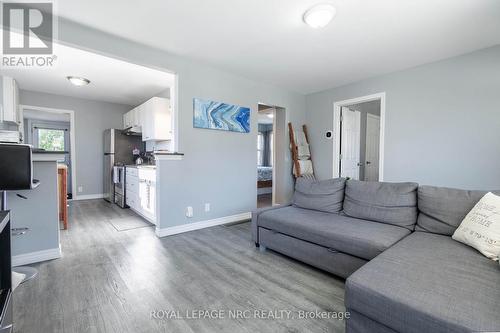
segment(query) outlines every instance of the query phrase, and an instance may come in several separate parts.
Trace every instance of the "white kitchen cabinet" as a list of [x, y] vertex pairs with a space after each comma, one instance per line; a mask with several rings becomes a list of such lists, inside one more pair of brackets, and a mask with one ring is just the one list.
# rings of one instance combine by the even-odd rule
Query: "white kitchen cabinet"
[[138, 210], [139, 205], [138, 204], [138, 195], [132, 193], [128, 193], [126, 197], [126, 203], [131, 209], [135, 211]]
[[147, 168], [140, 167], [136, 168], [126, 168], [126, 203], [132, 210], [152, 223], [156, 225], [156, 170], [152, 168]]
[[155, 192], [156, 188], [155, 183], [144, 179], [139, 179], [139, 188], [140, 208], [142, 215], [146, 217], [150, 220], [155, 219]]
[[19, 89], [17, 83], [13, 78], [4, 76], [2, 80], [3, 85], [2, 86], [3, 93], [2, 110], [0, 110], [0, 122], [4, 122], [20, 124], [21, 123], [19, 105]]
[[172, 139], [172, 130], [170, 101], [166, 98], [154, 97], [140, 105], [140, 115], [142, 130], [142, 135], [143, 141], [164, 141]]
[[158, 97], [154, 97], [143, 103], [132, 110], [124, 114], [123, 119], [123, 129], [129, 129], [133, 132], [137, 132], [142, 133], [142, 137], [143, 141], [167, 141], [173, 139], [172, 130], [170, 99]]
[[155, 219], [156, 214], [155, 205], [156, 195], [155, 197], [156, 187], [156, 170], [151, 168], [138, 168], [139, 188], [139, 193], [141, 210], [143, 215], [150, 219]]
[[141, 121], [140, 114], [141, 110], [141, 106], [139, 106], [130, 111], [131, 113], [131, 117], [132, 127], [136, 128], [140, 128], [142, 126]]
[[131, 115], [130, 111], [123, 115], [123, 129], [127, 129], [131, 127]]
[[130, 111], [126, 113], [123, 116], [123, 129], [131, 128], [130, 127]]
[[132, 209], [136, 211], [140, 208], [139, 201], [139, 187], [138, 170], [135, 168], [126, 168], [125, 189], [126, 187], [126, 204]]
[[139, 107], [136, 107], [123, 115], [123, 129], [131, 129], [136, 132], [140, 131], [141, 124], [140, 119], [140, 114], [139, 116], [140, 111]]

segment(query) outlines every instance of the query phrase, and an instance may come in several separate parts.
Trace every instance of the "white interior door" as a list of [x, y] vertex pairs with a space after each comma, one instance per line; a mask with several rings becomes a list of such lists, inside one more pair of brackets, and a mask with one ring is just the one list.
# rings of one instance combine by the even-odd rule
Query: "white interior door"
[[365, 181], [379, 181], [379, 162], [380, 140], [380, 116], [373, 115], [368, 113], [367, 115], [366, 138], [365, 171]]
[[360, 162], [360, 128], [361, 122], [360, 112], [344, 107], [342, 107], [341, 112], [342, 116], [341, 129], [341, 174], [340, 172], [341, 177], [349, 177], [353, 179], [359, 180]]

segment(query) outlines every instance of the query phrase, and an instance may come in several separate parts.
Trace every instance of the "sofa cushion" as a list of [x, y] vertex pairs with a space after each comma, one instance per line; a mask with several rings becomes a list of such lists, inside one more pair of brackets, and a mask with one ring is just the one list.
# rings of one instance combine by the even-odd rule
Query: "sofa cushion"
[[344, 204], [343, 205], [345, 214], [353, 217], [385, 223], [403, 227], [413, 231], [417, 216], [417, 192], [418, 184], [414, 183], [399, 183], [369, 182], [353, 180], [348, 180], [346, 184]]
[[[420, 213], [417, 220], [417, 224], [415, 230], [451, 236], [469, 212], [488, 191], [481, 191], [463, 190], [450, 188], [429, 186], [420, 186], [418, 189], [418, 208]], [[494, 194], [500, 194], [500, 192], [495, 191]]]
[[344, 197], [344, 191], [346, 179], [344, 178], [338, 178], [319, 181], [302, 178], [298, 178], [296, 181], [295, 190], [293, 197], [293, 205], [297, 207], [333, 213], [337, 213], [341, 211]]
[[259, 215], [258, 226], [262, 227], [300, 239], [368, 260], [373, 258], [410, 233], [407, 229], [386, 224], [362, 220], [338, 214], [333, 214], [289, 206], [279, 209], [264, 212]]
[[274, 206], [262, 208], [252, 212], [251, 223], [251, 227], [252, 239], [255, 243], [259, 243], [258, 221], [258, 220], [261, 213], [271, 210], [280, 209], [284, 207], [290, 206], [292, 204], [286, 204], [284, 205]]
[[467, 215], [453, 234], [452, 239], [463, 243], [476, 249], [488, 258], [498, 261], [500, 253], [500, 197], [489, 192], [483, 197]]
[[475, 250], [446, 236], [416, 231], [362, 267], [349, 277], [346, 283], [345, 306], [398, 332], [451, 332], [500, 331], [500, 287], [500, 268], [497, 263], [483, 256]]

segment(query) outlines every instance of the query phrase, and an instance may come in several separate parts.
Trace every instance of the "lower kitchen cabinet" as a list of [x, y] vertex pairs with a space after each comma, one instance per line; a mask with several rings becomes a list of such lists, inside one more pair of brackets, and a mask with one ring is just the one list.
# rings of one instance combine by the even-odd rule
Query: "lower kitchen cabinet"
[[140, 206], [141, 212], [146, 216], [151, 218], [155, 218], [155, 194], [156, 188], [155, 183], [148, 180], [140, 179], [139, 182], [139, 188], [140, 194], [139, 192]]
[[126, 204], [134, 211], [152, 223], [156, 225], [156, 170], [151, 168], [143, 168], [140, 167], [136, 168], [127, 168], [126, 185]]

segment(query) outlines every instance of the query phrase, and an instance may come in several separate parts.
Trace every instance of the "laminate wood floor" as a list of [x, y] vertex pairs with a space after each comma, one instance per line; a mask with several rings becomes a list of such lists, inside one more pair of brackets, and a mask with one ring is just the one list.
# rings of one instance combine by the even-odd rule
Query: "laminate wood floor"
[[[257, 250], [251, 240], [249, 223], [214, 227], [159, 239], [155, 236], [153, 228], [141, 228], [119, 232], [106, 220], [120, 218], [129, 218], [133, 213], [111, 205], [101, 200], [73, 201], [70, 206], [69, 230], [60, 232], [63, 258], [33, 265], [39, 269], [38, 278], [18, 287], [14, 294], [15, 332], [38, 333], [61, 332], [239, 332], [344, 332], [344, 322], [337, 319], [300, 319], [300, 311], [343, 311], [344, 285], [343, 280], [268, 250], [264, 252]], [[208, 314], [194, 310], [209, 311], [212, 319], [185, 318]], [[239, 318], [229, 318], [231, 312], [237, 314], [241, 310]], [[253, 318], [257, 315], [270, 317], [273, 313], [277, 318]], [[292, 311], [289, 320], [284, 312], [276, 311]], [[177, 318], [166, 319], [174, 314]]]
[[257, 207], [259, 208], [263, 208], [272, 206], [272, 193], [267, 193], [269, 194], [262, 194], [257, 196]]

